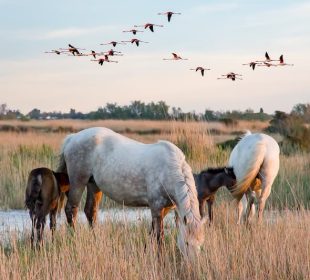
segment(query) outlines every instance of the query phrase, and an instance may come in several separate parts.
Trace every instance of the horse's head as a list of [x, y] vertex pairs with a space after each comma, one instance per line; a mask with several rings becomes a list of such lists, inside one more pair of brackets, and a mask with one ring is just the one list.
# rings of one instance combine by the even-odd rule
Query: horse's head
[[225, 174], [224, 181], [226, 187], [230, 190], [235, 186], [237, 182], [236, 177], [236, 176], [232, 167], [225, 167], [224, 170]]
[[207, 220], [203, 218], [203, 219], [199, 221], [195, 221], [193, 216], [189, 217], [185, 216], [179, 223], [179, 231], [177, 241], [178, 246], [184, 257], [190, 261], [194, 261], [197, 256], [201, 250], [201, 247], [204, 241], [204, 234], [205, 236], [204, 228], [204, 224]]

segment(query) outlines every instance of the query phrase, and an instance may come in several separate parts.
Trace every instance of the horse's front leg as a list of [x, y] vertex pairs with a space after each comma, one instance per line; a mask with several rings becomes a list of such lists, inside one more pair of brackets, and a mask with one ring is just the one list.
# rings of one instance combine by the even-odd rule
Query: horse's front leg
[[163, 224], [163, 218], [165, 210], [163, 209], [159, 210], [155, 210], [151, 209], [152, 215], [152, 230], [151, 232], [154, 237], [156, 237], [157, 243], [159, 247], [160, 248], [163, 242], [164, 233]]
[[207, 199], [206, 198], [202, 200], [199, 200], [199, 208], [200, 214], [202, 218], [205, 217], [206, 213], [205, 214], [206, 202]]
[[215, 196], [213, 195], [211, 196], [210, 196], [207, 202], [208, 203], [208, 207], [209, 221], [209, 226], [210, 224], [210, 227], [213, 222], [213, 206], [215, 198]]

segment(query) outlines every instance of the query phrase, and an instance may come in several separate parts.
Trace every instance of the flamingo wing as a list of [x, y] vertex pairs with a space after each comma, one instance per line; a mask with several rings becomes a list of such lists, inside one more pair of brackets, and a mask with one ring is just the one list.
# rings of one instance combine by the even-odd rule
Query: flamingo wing
[[284, 59], [282, 54], [279, 59], [281, 65], [282, 64], [284, 63]]

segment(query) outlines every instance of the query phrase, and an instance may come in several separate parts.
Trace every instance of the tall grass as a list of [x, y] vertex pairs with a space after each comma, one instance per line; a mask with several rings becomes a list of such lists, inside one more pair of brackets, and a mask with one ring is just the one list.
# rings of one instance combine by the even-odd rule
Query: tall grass
[[[15, 209], [24, 207], [24, 193], [27, 177], [30, 170], [37, 167], [44, 166], [55, 169], [58, 161], [57, 156], [59, 152], [62, 141], [66, 134], [62, 133], [48, 133], [38, 132], [20, 133], [12, 132], [8, 133], [0, 132], [0, 168], [1, 172], [0, 177], [0, 208], [4, 209], [8, 208]], [[135, 134], [131, 132], [142, 122], [127, 121], [122, 124], [118, 120], [116, 122], [119, 127], [122, 125], [124, 130], [131, 133], [125, 135], [143, 142], [148, 143], [154, 142], [160, 139], [168, 140], [176, 144], [184, 153], [194, 172], [197, 172], [207, 167], [226, 166], [229, 156], [230, 150], [216, 147], [216, 140], [205, 123], [190, 123], [170, 122], [170, 128], [167, 121], [162, 123], [166, 130], [159, 134]], [[294, 155], [288, 156], [282, 155], [280, 161], [280, 169], [279, 174], [273, 186], [271, 195], [267, 203], [267, 207], [271, 207], [275, 209], [283, 209], [287, 208], [294, 209], [303, 207], [307, 209], [310, 208], [310, 190], [309, 185], [310, 177], [309, 173], [310, 165], [310, 158], [308, 154], [299, 153]], [[158, 127], [160, 122], [154, 122], [152, 127], [152, 122], [148, 121], [144, 128], [145, 130], [148, 123], [150, 130]], [[88, 125], [90, 122], [81, 123], [80, 121], [79, 126]], [[110, 201], [105, 197], [102, 206]], [[112, 120], [110, 124], [115, 124]], [[260, 127], [257, 123], [255, 127]]]
[[[150, 219], [131, 223], [126, 220], [119, 222], [108, 219], [102, 224], [98, 224], [92, 232], [86, 225], [79, 224], [76, 232], [73, 236], [63, 225], [56, 231], [55, 241], [51, 243], [51, 233], [46, 229], [45, 242], [41, 250], [32, 250], [29, 243], [31, 233], [25, 229], [21, 236], [12, 234], [10, 240], [6, 242], [0, 239], [0, 279], [157, 279], [310, 279], [310, 215], [308, 211], [310, 198], [310, 157], [306, 154], [296, 154], [292, 156], [281, 155], [279, 174], [273, 186], [271, 195], [267, 202], [268, 211], [266, 211], [263, 226], [253, 223], [250, 227], [236, 226], [235, 204], [226, 190], [222, 189], [215, 205], [215, 221], [211, 228], [206, 225], [206, 236], [202, 251], [196, 263], [192, 266], [185, 262], [176, 246], [176, 229], [172, 221], [165, 221], [165, 237], [162, 255], [158, 254], [156, 245], [149, 237]], [[46, 166], [55, 170], [57, 163], [57, 156], [65, 133], [28, 132], [23, 134], [0, 132], [0, 208], [23, 208], [26, 179], [30, 170], [40, 166]], [[177, 123], [170, 123], [170, 127], [159, 134], [132, 133], [134, 129], [126, 130], [128, 123], [116, 123], [124, 126], [127, 135], [148, 144], [159, 139], [165, 139], [173, 142], [183, 150], [190, 164], [195, 172], [210, 166], [225, 166], [231, 150], [218, 148], [215, 144], [219, 138], [211, 134], [205, 124]], [[111, 205], [110, 200], [105, 200], [104, 207]], [[138, 127], [142, 123], [132, 123]]]
[[262, 226], [254, 224], [249, 228], [242, 226], [238, 227], [234, 222], [235, 218], [232, 209], [232, 205], [222, 205], [215, 208], [216, 216], [214, 226], [206, 228], [206, 239], [198, 259], [192, 266], [185, 262], [176, 246], [176, 229], [170, 222], [166, 223], [165, 230], [166, 234], [162, 254], [159, 255], [155, 243], [151, 241], [148, 232], [151, 223], [146, 220], [134, 223], [124, 221], [118, 222], [108, 220], [103, 224], [97, 225], [93, 232], [83, 225], [78, 226], [75, 236], [70, 235], [63, 226], [57, 231], [55, 240], [52, 244], [50, 233], [45, 236], [45, 243], [42, 250], [32, 251], [29, 244], [29, 233], [25, 232], [22, 239], [12, 238], [10, 242], [0, 248], [0, 279], [7, 279], [150, 279], [255, 279], [310, 279], [310, 214], [303, 211], [294, 213], [289, 212], [266, 217], [265, 222]]

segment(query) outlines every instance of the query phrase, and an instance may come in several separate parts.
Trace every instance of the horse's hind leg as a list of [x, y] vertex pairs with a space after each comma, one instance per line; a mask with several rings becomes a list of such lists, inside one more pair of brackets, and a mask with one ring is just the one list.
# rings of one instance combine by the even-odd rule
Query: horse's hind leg
[[65, 211], [67, 219], [69, 226], [75, 228], [76, 221], [79, 203], [80, 203], [83, 192], [88, 179], [80, 181], [73, 179], [70, 178], [71, 187], [68, 196], [67, 202], [65, 207]]
[[240, 225], [241, 223], [242, 218], [244, 215], [244, 210], [247, 209], [247, 199], [245, 195], [243, 195], [241, 199], [242, 200], [237, 201], [237, 210], [238, 214], [237, 225]]
[[97, 213], [101, 199], [102, 199], [102, 192], [98, 187], [94, 181], [89, 181], [87, 184], [87, 196], [85, 205], [84, 210], [84, 212], [88, 220], [90, 227], [94, 227], [92, 226], [96, 223], [97, 217]]
[[255, 193], [251, 190], [249, 189], [246, 194], [248, 202], [248, 204], [246, 210], [246, 214], [245, 219], [246, 217], [246, 223], [248, 224], [250, 221], [250, 219], [253, 215], [253, 213], [255, 210], [254, 206], [255, 207], [254, 203], [255, 199]]
[[263, 222], [262, 221], [263, 215], [263, 213], [265, 206], [266, 201], [269, 196], [271, 191], [271, 187], [272, 183], [265, 186], [263, 184], [263, 189], [261, 195], [259, 199], [259, 203], [258, 218], [259, 223]]
[[50, 221], [50, 229], [52, 232], [52, 239], [54, 238], [54, 234], [56, 229], [56, 218], [58, 206], [57, 204], [56, 207], [50, 210], [50, 215], [49, 213]]

